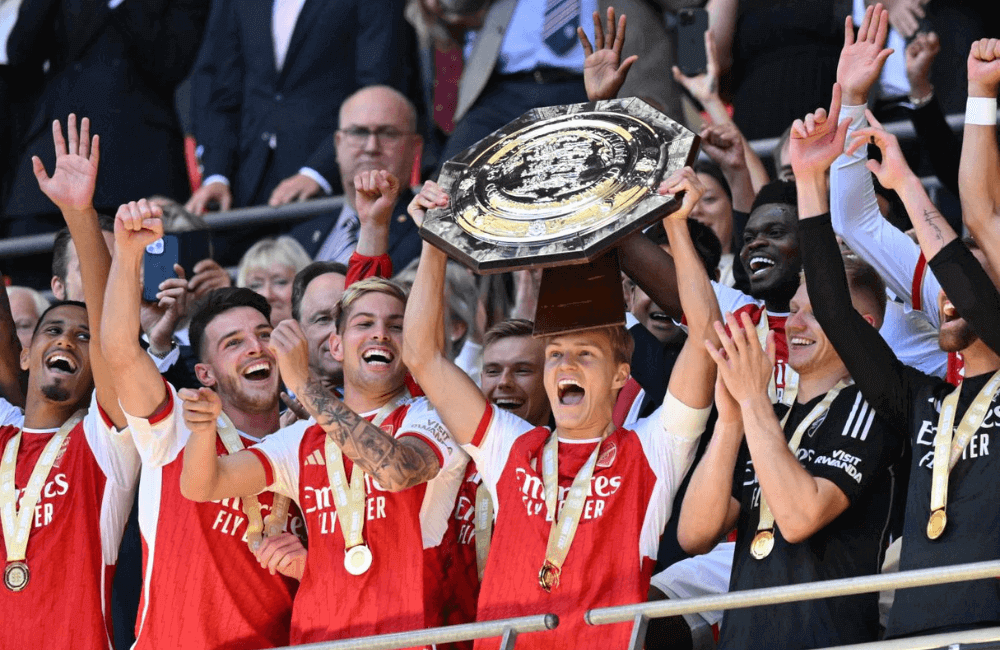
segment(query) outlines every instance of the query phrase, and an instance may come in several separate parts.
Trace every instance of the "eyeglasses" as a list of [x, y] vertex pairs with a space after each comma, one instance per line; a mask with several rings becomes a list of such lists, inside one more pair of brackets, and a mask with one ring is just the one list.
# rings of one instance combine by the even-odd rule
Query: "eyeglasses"
[[394, 144], [402, 138], [413, 134], [410, 132], [404, 132], [392, 127], [378, 127], [374, 130], [366, 127], [354, 127], [352, 128], [339, 130], [346, 142], [352, 146], [358, 147], [363, 146], [367, 143], [370, 137], [373, 136], [382, 144]]

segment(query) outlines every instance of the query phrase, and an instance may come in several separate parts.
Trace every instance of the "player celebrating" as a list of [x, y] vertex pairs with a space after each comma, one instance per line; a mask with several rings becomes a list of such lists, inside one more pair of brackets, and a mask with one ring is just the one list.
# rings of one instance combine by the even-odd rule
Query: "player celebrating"
[[[139, 522], [144, 544], [144, 590], [137, 626], [136, 648], [183, 647], [270, 647], [288, 645], [292, 597], [303, 568], [305, 551], [297, 536], [304, 534], [300, 513], [269, 493], [245, 492], [217, 503], [197, 504], [183, 498], [180, 486], [184, 445], [192, 434], [180, 416], [176, 391], [163, 380], [149, 356], [139, 346], [140, 271], [145, 247], [163, 235], [159, 208], [142, 201], [121, 207], [116, 217], [115, 254], [108, 286], [108, 300], [117, 310], [105, 314], [103, 340], [117, 383], [118, 393], [144, 466], [139, 501]], [[229, 288], [212, 291], [192, 315], [190, 329], [191, 341], [200, 362], [195, 368], [200, 382], [216, 391], [224, 405], [219, 435], [212, 440], [213, 453], [228, 454], [255, 443], [278, 429], [278, 371], [267, 345], [271, 330], [267, 301], [250, 290]], [[275, 575], [257, 562], [264, 555], [280, 554], [284, 575]]]
[[[690, 464], [708, 414], [715, 367], [701, 344], [690, 343], [682, 352], [665, 403], [658, 412], [628, 430], [614, 426], [611, 417], [617, 394], [628, 378], [629, 341], [625, 328], [613, 327], [549, 337], [546, 341], [544, 383], [556, 424], [555, 432], [533, 425], [489, 403], [472, 381], [441, 352], [445, 254], [425, 242], [406, 318], [403, 356], [457, 440], [469, 449], [496, 504], [496, 526], [479, 601], [479, 621], [551, 611], [561, 616], [560, 628], [521, 639], [526, 648], [570, 648], [625, 645], [630, 626], [599, 630], [585, 626], [582, 613], [588, 608], [645, 600], [656, 549], [677, 486]], [[709, 323], [719, 315], [708, 281], [688, 234], [685, 218], [702, 191], [692, 171], [683, 170], [666, 181], [660, 191], [685, 192], [682, 207], [665, 223], [682, 272], [679, 284], [695, 340], [716, 336]], [[436, 184], [428, 182], [410, 207], [414, 219], [422, 219], [424, 209], [447, 204], [448, 198]], [[480, 640], [476, 648], [495, 647], [496, 640]]]
[[310, 540], [305, 571], [293, 612], [291, 643], [303, 643], [417, 629], [425, 626], [423, 548], [436, 546], [442, 539], [460, 478], [462, 453], [418, 389], [407, 377], [401, 354], [402, 325], [406, 294], [387, 279], [371, 278], [352, 284], [341, 299], [330, 350], [344, 368], [344, 398], [339, 401], [309, 370], [308, 344], [297, 322], [284, 320], [274, 331], [270, 343], [285, 383], [315, 420], [297, 422], [244, 452], [216, 458], [209, 443], [220, 401], [208, 390], [190, 396], [185, 417], [199, 425], [185, 452], [185, 492], [198, 500], [218, 499], [270, 489], [296, 500], [304, 512]]
[[[0, 598], [5, 623], [0, 630], [0, 647], [110, 648], [110, 584], [140, 462], [127, 432], [116, 430], [125, 424], [98, 335], [105, 283], [110, 260], [92, 203], [99, 158], [98, 136], [89, 137], [89, 119], [83, 118], [78, 133], [75, 115], [68, 116], [68, 146], [58, 120], [53, 125], [57, 167], [50, 178], [36, 157], [33, 164], [41, 189], [61, 210], [80, 254], [85, 302], [58, 302], [43, 313], [33, 333], [30, 347], [20, 353], [20, 367], [29, 373], [24, 418], [11, 410], [0, 425], [0, 534], [6, 554]], [[11, 320], [8, 310], [0, 318]]]

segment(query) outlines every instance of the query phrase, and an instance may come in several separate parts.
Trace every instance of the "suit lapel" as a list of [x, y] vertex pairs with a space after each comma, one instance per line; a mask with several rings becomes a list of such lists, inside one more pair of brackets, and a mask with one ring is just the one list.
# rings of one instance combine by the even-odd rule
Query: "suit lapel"
[[322, 9], [323, 3], [332, 0], [305, 0], [294, 27], [282, 69], [278, 76], [278, 87], [282, 85], [287, 76], [290, 69], [294, 64], [297, 53], [302, 47], [309, 29], [318, 13]]

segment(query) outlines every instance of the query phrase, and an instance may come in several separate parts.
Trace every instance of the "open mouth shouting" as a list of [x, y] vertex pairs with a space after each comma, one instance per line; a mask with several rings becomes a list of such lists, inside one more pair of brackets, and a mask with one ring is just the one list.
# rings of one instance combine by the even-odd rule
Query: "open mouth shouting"
[[559, 403], [562, 405], [576, 405], [583, 401], [585, 390], [579, 383], [572, 379], [564, 378], [558, 381], [557, 386]]
[[749, 264], [750, 277], [754, 278], [762, 276], [769, 270], [775, 266], [775, 261], [769, 257], [758, 254], [755, 254], [750, 257]]
[[494, 397], [492, 401], [494, 405], [502, 409], [510, 411], [515, 411], [525, 404], [525, 399], [509, 396], [500, 396], [498, 397]]
[[384, 368], [389, 366], [396, 358], [392, 350], [386, 347], [378, 346], [375, 346], [365, 349], [361, 356], [363, 363], [373, 368]]
[[45, 361], [45, 366], [52, 374], [75, 375], [79, 367], [78, 362], [70, 355], [61, 351], [56, 351], [49, 355]]
[[243, 377], [251, 381], [266, 381], [270, 379], [273, 371], [273, 366], [271, 362], [264, 360], [258, 360], [247, 365], [241, 373]]

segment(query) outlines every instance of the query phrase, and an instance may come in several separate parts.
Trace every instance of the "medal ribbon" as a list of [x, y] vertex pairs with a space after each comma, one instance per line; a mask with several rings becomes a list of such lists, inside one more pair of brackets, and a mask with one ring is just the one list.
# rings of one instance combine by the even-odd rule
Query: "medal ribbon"
[[30, 534], [34, 513], [46, 481], [61, 448], [72, 429], [82, 420], [87, 411], [81, 409], [66, 421], [45, 446], [31, 474], [27, 485], [22, 492], [21, 504], [18, 508], [15, 487], [15, 477], [16, 461], [22, 435], [20, 431], [7, 443], [0, 465], [0, 515], [8, 563], [25, 560], [28, 540]]
[[[257, 549], [264, 537], [264, 521], [261, 514], [261, 505], [256, 495], [246, 495], [241, 498], [242, 510], [247, 517], [248, 523], [246, 537], [249, 548], [253, 551]], [[281, 533], [284, 529], [288, 514], [289, 498], [278, 494], [274, 494], [272, 509], [268, 517], [269, 524], [266, 533], [268, 537]], [[228, 453], [233, 454], [245, 448], [239, 433], [235, 426], [225, 413], [221, 413], [219, 418], [222, 424], [218, 429], [218, 433]]]
[[603, 441], [598, 443], [586, 462], [576, 475], [560, 513], [558, 509], [558, 438], [556, 432], [552, 432], [544, 447], [543, 456], [543, 479], [546, 507], [552, 521], [546, 551], [546, 565], [551, 565], [559, 573], [567, 556], [583, 512], [590, 484]]
[[[958, 461], [972, 436], [981, 426], [1000, 385], [1000, 371], [997, 371], [982, 389], [969, 407], [954, 436], [954, 421], [961, 387], [956, 388], [944, 398], [939, 416], [938, 427], [934, 440], [935, 455], [932, 473], [931, 512], [945, 509], [947, 500], [948, 483], [950, 471]], [[946, 457], [950, 460], [947, 464], [937, 461]]]
[[[842, 379], [828, 392], [820, 403], [816, 405], [797, 427], [788, 445], [790, 451], [795, 455], [805, 432], [818, 418], [828, 411], [832, 403], [843, 389], [850, 384]], [[760, 516], [757, 533], [774, 529], [774, 517], [761, 490], [760, 501]], [[792, 409], [790, 406], [780, 423], [783, 431], [790, 416]]]
[[481, 583], [482, 581], [490, 548], [493, 529], [493, 523], [494, 511], [492, 498], [485, 485], [481, 484], [477, 488], [476, 495], [475, 528], [475, 540], [478, 576]]
[[[364, 512], [366, 497], [366, 489], [364, 479], [365, 473], [357, 464], [353, 466], [349, 484], [347, 477], [342, 452], [330, 434], [326, 437], [324, 451], [329, 482], [336, 507], [336, 514], [344, 536], [346, 551], [363, 543]], [[411, 397], [409, 390], [405, 387], [402, 393], [382, 406], [370, 423], [380, 427], [382, 423], [394, 410]]]

